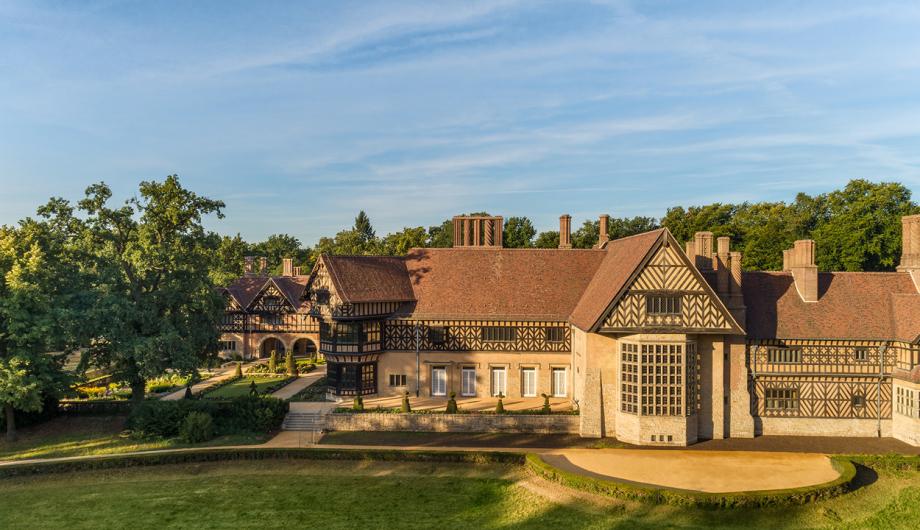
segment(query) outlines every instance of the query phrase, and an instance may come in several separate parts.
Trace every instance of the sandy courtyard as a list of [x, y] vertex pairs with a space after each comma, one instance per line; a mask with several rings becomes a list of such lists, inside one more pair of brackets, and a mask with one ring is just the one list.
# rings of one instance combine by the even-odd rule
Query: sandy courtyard
[[554, 451], [542, 456], [547, 462], [561, 469], [594, 477], [687, 490], [718, 493], [783, 489], [815, 485], [831, 481], [839, 477], [829, 458], [822, 454], [798, 453], [672, 451], [615, 449], [601, 450], [576, 450]]

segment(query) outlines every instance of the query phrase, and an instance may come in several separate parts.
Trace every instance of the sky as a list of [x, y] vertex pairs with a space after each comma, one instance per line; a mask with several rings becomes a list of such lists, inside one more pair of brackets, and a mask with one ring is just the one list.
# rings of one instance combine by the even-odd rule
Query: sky
[[832, 2], [422, 1], [250, 2], [0, 1], [0, 224], [16, 223], [53, 195], [78, 200], [89, 183], [106, 181], [121, 201], [136, 193], [138, 182], [178, 174], [186, 187], [226, 203], [225, 220], [208, 219], [209, 228], [255, 241], [274, 233], [290, 233], [309, 245], [350, 225], [359, 210], [366, 210], [380, 235], [409, 226], [430, 226], [461, 212], [484, 211], [503, 216], [527, 215], [540, 230], [557, 229], [559, 214], [572, 214], [576, 223], [599, 214], [661, 216], [671, 206], [743, 201], [792, 200], [797, 192], [820, 193], [839, 188], [852, 178], [901, 182], [920, 194], [920, 2]]

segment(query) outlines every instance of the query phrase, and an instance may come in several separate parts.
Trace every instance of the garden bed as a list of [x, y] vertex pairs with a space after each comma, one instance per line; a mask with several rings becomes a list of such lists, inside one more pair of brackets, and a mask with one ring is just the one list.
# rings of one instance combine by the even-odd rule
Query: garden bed
[[266, 395], [274, 392], [297, 379], [295, 376], [282, 376], [267, 374], [263, 375], [248, 375], [241, 377], [231, 378], [204, 391], [200, 396], [206, 399], [229, 399], [238, 397], [251, 395], [252, 384], [254, 381], [257, 395]]

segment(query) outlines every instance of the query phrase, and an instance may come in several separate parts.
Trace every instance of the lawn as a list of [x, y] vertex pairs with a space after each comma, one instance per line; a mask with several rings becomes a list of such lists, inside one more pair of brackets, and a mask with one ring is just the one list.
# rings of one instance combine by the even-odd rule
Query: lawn
[[558, 530], [573, 528], [803, 528], [826, 527], [876, 528], [914, 528], [920, 514], [920, 473], [879, 471], [877, 481], [843, 497], [805, 506], [762, 509], [717, 510], [645, 505], [573, 492], [529, 475], [522, 468], [508, 465], [309, 461], [243, 461], [119, 469], [0, 480], [0, 528], [87, 528], [114, 527], [151, 528], [280, 528], [284, 527], [351, 528], [551, 528]]
[[[150, 440], [133, 438], [124, 433], [125, 417], [116, 416], [112, 417], [60, 417], [38, 425], [21, 429], [19, 440], [13, 443], [7, 442], [0, 436], [0, 460], [17, 460], [33, 458], [44, 458], [112, 454], [139, 451], [185, 447], [190, 446], [175, 439], [164, 439]], [[268, 439], [268, 435], [243, 434], [219, 437], [199, 446], [237, 445], [262, 443]]]
[[203, 397], [212, 398], [232, 398], [249, 395], [251, 390], [251, 383], [255, 381], [257, 393], [265, 393], [270, 388], [282, 381], [292, 379], [286, 376], [282, 376], [265, 374], [266, 375], [247, 375], [230, 383], [221, 386], [211, 391], [206, 391]]

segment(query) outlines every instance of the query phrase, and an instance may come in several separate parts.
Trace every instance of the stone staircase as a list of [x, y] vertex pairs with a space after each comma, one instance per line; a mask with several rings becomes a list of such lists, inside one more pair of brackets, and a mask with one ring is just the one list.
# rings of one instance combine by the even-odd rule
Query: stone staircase
[[288, 412], [282, 425], [282, 430], [293, 431], [306, 431], [321, 432], [325, 426], [325, 414], [320, 412]]

